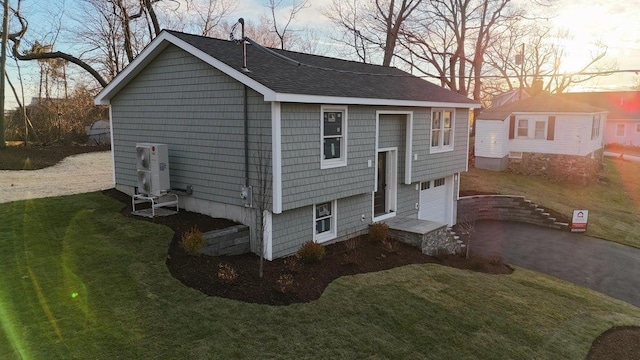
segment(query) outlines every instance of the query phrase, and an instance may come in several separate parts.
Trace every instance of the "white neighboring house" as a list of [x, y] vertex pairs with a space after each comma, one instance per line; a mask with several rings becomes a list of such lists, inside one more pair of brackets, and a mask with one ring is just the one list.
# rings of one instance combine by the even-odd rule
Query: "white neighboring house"
[[616, 144], [627, 146], [640, 146], [640, 91], [617, 91], [613, 92], [593, 92], [567, 93], [560, 95], [570, 100], [582, 102], [609, 110], [604, 136], [605, 145]]
[[475, 168], [499, 171], [509, 170], [518, 173], [547, 176], [558, 179], [572, 178], [576, 175], [589, 176], [600, 166], [603, 149], [603, 132], [607, 116], [607, 111], [593, 106], [568, 100], [555, 95], [541, 94], [526, 99], [482, 111], [476, 120], [475, 157]]

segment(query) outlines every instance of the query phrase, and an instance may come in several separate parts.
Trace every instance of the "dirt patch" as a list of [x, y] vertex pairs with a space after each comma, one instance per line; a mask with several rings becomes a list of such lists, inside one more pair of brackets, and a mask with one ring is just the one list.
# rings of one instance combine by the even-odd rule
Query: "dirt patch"
[[586, 358], [588, 360], [635, 360], [640, 359], [640, 327], [614, 327], [607, 330], [595, 339]]
[[0, 170], [30, 170], [43, 169], [57, 164], [67, 157], [84, 153], [106, 151], [111, 149], [109, 145], [90, 146], [86, 145], [69, 145], [65, 146], [59, 145], [53, 145], [51, 146], [8, 146], [0, 150]]
[[[264, 262], [264, 276], [259, 278], [259, 257], [253, 254], [214, 257], [188, 255], [178, 244], [183, 232], [196, 225], [203, 232], [227, 227], [236, 223], [223, 219], [216, 219], [203, 215], [181, 210], [178, 214], [166, 217], [148, 218], [135, 217], [138, 219], [166, 225], [174, 229], [175, 234], [168, 250], [166, 265], [173, 276], [187, 286], [198, 290], [208, 295], [228, 298], [253, 303], [280, 305], [313, 301], [319, 298], [330, 282], [342, 276], [379, 271], [411, 264], [432, 263], [494, 274], [510, 274], [513, 270], [499, 260], [475, 258], [469, 259], [455, 256], [439, 257], [432, 257], [422, 254], [420, 250], [400, 242], [394, 242], [392, 247], [370, 241], [365, 235], [348, 241], [325, 246], [325, 257], [320, 262], [312, 264], [304, 264], [294, 257], [282, 258]], [[130, 197], [112, 188], [104, 193], [123, 202], [126, 206], [122, 213], [126, 216], [131, 216]], [[229, 273], [236, 273], [235, 279], [229, 281]], [[221, 265], [225, 271], [219, 275]]]

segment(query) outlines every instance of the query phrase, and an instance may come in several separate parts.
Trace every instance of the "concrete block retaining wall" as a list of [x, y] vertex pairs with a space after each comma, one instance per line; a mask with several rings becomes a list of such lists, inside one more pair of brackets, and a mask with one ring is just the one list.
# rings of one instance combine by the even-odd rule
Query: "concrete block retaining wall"
[[558, 229], [567, 229], [569, 225], [565, 223], [558, 222], [540, 207], [528, 200], [523, 196], [506, 195], [476, 195], [458, 198], [457, 217], [458, 223], [467, 221], [486, 220], [516, 221]]
[[201, 251], [204, 254], [212, 256], [238, 255], [250, 252], [250, 231], [248, 226], [244, 225], [237, 225], [223, 229], [211, 231], [203, 234], [206, 244], [205, 248]]

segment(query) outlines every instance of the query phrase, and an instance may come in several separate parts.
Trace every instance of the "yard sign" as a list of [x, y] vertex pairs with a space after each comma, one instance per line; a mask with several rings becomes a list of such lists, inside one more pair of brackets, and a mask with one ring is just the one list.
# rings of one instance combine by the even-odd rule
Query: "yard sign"
[[588, 210], [574, 210], [573, 212], [573, 216], [571, 226], [571, 232], [585, 232], [587, 228], [588, 216]]

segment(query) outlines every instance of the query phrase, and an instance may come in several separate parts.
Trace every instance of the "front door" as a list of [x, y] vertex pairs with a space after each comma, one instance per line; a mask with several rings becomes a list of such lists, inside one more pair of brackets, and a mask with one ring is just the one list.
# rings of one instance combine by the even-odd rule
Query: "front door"
[[387, 172], [387, 152], [379, 152], [377, 155], [377, 190], [374, 194], [374, 216], [378, 216], [386, 213], [386, 206]]

